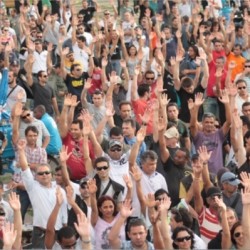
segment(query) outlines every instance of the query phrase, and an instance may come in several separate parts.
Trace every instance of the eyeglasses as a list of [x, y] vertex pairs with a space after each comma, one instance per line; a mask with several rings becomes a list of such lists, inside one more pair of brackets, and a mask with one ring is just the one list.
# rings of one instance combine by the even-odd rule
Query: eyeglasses
[[250, 65], [246, 65], [243, 67], [247, 68], [250, 68]]
[[154, 76], [153, 78], [147, 77], [146, 76], [146, 80], [154, 80]]
[[[41, 36], [36, 36], [36, 38], [40, 39], [44, 38]], [[39, 44], [41, 43], [36, 43]]]
[[41, 176], [46, 175], [48, 175], [52, 173], [49, 171], [45, 171], [43, 172], [37, 172], [37, 175]]
[[242, 86], [244, 87], [238, 87], [239, 90], [244, 89], [246, 89], [246, 86]]
[[1, 211], [0, 214], [0, 216], [5, 216], [5, 212]]
[[62, 246], [63, 249], [69, 249], [77, 245], [75, 244], [78, 242], [76, 242], [70, 245]]
[[96, 169], [97, 171], [106, 170], [110, 167], [106, 166], [102, 166], [104, 167], [96, 167]]
[[234, 234], [234, 237], [238, 238], [240, 236], [244, 234], [242, 232], [238, 232]]
[[185, 236], [187, 237], [176, 238], [175, 241], [180, 243], [181, 242], [187, 241], [191, 240], [191, 236]]
[[114, 148], [109, 150], [112, 152], [119, 152], [123, 149], [119, 148]]
[[21, 116], [22, 119], [24, 119], [30, 116], [30, 113], [26, 114], [25, 116]]
[[47, 78], [49, 76], [47, 75], [42, 75], [43, 78]]

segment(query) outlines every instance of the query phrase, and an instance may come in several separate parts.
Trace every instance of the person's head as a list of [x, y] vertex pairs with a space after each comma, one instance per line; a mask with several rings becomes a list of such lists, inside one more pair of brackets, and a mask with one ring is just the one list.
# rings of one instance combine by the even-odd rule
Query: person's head
[[70, 128], [70, 132], [72, 136], [73, 139], [75, 140], [79, 140], [81, 138], [82, 134], [83, 124], [81, 120], [74, 120], [71, 125]]
[[81, 195], [83, 199], [86, 199], [90, 197], [90, 195], [88, 185], [87, 183], [89, 179], [88, 177], [85, 177], [81, 179], [79, 183], [80, 188], [79, 190]]
[[230, 233], [231, 231], [231, 239], [232, 243], [236, 246], [237, 249], [241, 248], [244, 244], [243, 229], [242, 225], [240, 221], [236, 222], [232, 227]]
[[11, 62], [10, 67], [10, 72], [11, 70], [14, 74], [14, 78], [15, 77], [18, 75], [20, 69], [20, 65], [18, 61], [16, 60], [15, 60]]
[[189, 57], [193, 58], [194, 60], [198, 55], [199, 57], [199, 51], [197, 46], [195, 45], [191, 45], [190, 47], [189, 45], [188, 51]]
[[105, 19], [109, 19], [110, 17], [110, 12], [107, 10], [105, 10], [104, 13], [104, 17]]
[[77, 31], [78, 35], [83, 35], [85, 30], [85, 27], [83, 23], [79, 23], [77, 26]]
[[215, 22], [212, 22], [211, 30], [209, 31], [214, 32], [218, 32], [220, 28], [219, 23], [217, 21], [213, 21]]
[[215, 196], [216, 197], [220, 199], [222, 199], [222, 195], [221, 190], [217, 187], [213, 187], [215, 186], [211, 187], [207, 190], [206, 195], [206, 200], [210, 208], [215, 209], [213, 210], [217, 210], [218, 209], [218, 205], [215, 200]]
[[168, 40], [172, 37], [172, 33], [170, 27], [166, 26], [164, 26], [163, 29], [163, 31], [165, 35], [167, 40]]
[[95, 90], [92, 97], [92, 100], [95, 107], [101, 107], [103, 103], [103, 95], [102, 91], [98, 90]]
[[243, 128], [242, 129], [243, 135], [245, 135], [245, 134], [249, 129], [250, 131], [250, 122], [249, 118], [243, 115], [244, 116], [240, 116], [240, 117], [242, 121]]
[[250, 145], [250, 131], [247, 131], [244, 136], [243, 138], [244, 140], [244, 146], [248, 149]]
[[129, 46], [128, 50], [128, 54], [131, 56], [136, 56], [137, 54], [137, 49], [134, 45], [130, 45], [132, 46]]
[[82, 7], [83, 9], [87, 9], [88, 7], [88, 1], [86, 0], [82, 0]]
[[153, 151], [151, 150], [147, 150], [140, 156], [142, 170], [143, 170], [145, 174], [150, 176], [151, 175], [155, 172], [158, 158], [157, 154]]
[[83, 47], [86, 43], [86, 38], [82, 35], [78, 36], [77, 37], [77, 44], [79, 48], [83, 48]]
[[161, 188], [162, 189], [158, 189], [154, 194], [155, 200], [157, 201], [161, 201], [168, 198], [169, 196], [169, 194], [165, 189]]
[[44, 71], [39, 71], [37, 74], [37, 76], [40, 84], [41, 83], [43, 85], [47, 83], [48, 78], [48, 74]]
[[127, 231], [128, 237], [129, 237], [134, 248], [138, 249], [142, 249], [146, 242], [147, 232], [147, 228], [145, 223], [142, 219], [136, 218], [138, 219], [131, 219], [128, 224], [128, 233]]
[[226, 60], [225, 61], [225, 57], [221, 56], [222, 57], [217, 57], [215, 60], [216, 69], [217, 68], [223, 68], [225, 64]]
[[235, 56], [241, 56], [242, 54], [242, 45], [238, 44], [234, 45], [233, 51]]
[[121, 103], [120, 101], [119, 107], [120, 115], [122, 119], [123, 120], [127, 119], [131, 117], [132, 107], [132, 106], [131, 102], [126, 101], [122, 101]]
[[25, 107], [23, 107], [23, 109], [22, 113], [20, 117], [23, 122], [27, 123], [31, 123], [33, 119], [32, 115], [31, 110]]
[[186, 208], [182, 208], [176, 209], [178, 208], [172, 208], [171, 211], [170, 225], [172, 232], [176, 227], [185, 226], [188, 228], [191, 228], [192, 226], [193, 220], [192, 216], [188, 211]]
[[136, 127], [136, 123], [134, 119], [130, 118], [123, 120], [122, 126], [123, 136], [126, 137], [127, 137], [131, 138], [135, 136]]
[[167, 111], [168, 119], [174, 121], [178, 120], [179, 111], [178, 106], [176, 103], [170, 102], [167, 106]]
[[41, 39], [36, 39], [34, 42], [35, 46], [35, 50], [39, 52], [41, 52], [43, 49], [43, 44]]
[[185, 148], [181, 148], [177, 149], [177, 150], [174, 155], [174, 161], [175, 165], [179, 166], [183, 166], [188, 162], [189, 158], [189, 151]]
[[41, 119], [42, 116], [46, 113], [46, 109], [44, 105], [38, 105], [34, 110], [34, 117], [37, 119]]
[[[66, 56], [66, 57], [69, 62], [73, 63], [75, 59], [74, 60], [74, 55], [73, 51], [69, 51], [69, 52]], [[80, 64], [74, 64], [74, 67], [73, 65], [73, 64], [72, 64], [70, 69], [70, 73], [72, 74], [72, 70], [73, 70], [77, 67], [75, 66], [79, 66], [81, 69], [82, 71], [82, 68]], [[77, 73], [76, 71], [75, 73]]]
[[62, 227], [57, 233], [57, 240], [62, 249], [75, 249], [75, 248], [77, 241], [74, 229], [73, 228], [69, 226], [64, 226], [66, 227]]
[[221, 178], [221, 176], [225, 173], [231, 171], [227, 168], [223, 168], [225, 167], [221, 168], [220, 168], [217, 173], [216, 178], [217, 176], [218, 183], [217, 183], [219, 188], [222, 189], [222, 183], [220, 182]]
[[67, 34], [66, 33], [66, 28], [65, 24], [60, 24], [59, 29], [59, 33], [63, 35]]
[[54, 177], [57, 185], [62, 186], [64, 185], [62, 174], [62, 168], [61, 166], [57, 166], [55, 169], [54, 173]]
[[147, 101], [150, 97], [150, 86], [147, 84], [141, 84], [140, 86], [139, 84], [137, 91], [140, 98], [145, 98]]
[[131, 19], [131, 12], [129, 11], [125, 11], [123, 18], [124, 21], [129, 22]]
[[[228, 224], [230, 229], [232, 228], [234, 224], [238, 221], [238, 217], [236, 212], [233, 208], [229, 207], [227, 207], [226, 210], [226, 215]], [[221, 211], [218, 215], [218, 219], [221, 224], [222, 221], [222, 217], [221, 219], [222, 214]]]
[[171, 127], [165, 131], [164, 135], [166, 143], [166, 147], [167, 146], [171, 148], [175, 148], [177, 145], [179, 141], [179, 133], [176, 127], [174, 126]]
[[200, 159], [199, 154], [193, 154], [191, 158], [191, 162], [192, 168], [202, 168], [202, 163]]
[[223, 48], [222, 41], [218, 40], [217, 39], [214, 43], [214, 48], [216, 52], [220, 52]]
[[36, 167], [36, 180], [43, 186], [49, 187], [48, 186], [50, 185], [52, 178], [52, 174], [50, 166], [47, 164], [41, 164]]
[[71, 66], [70, 71], [73, 76], [77, 78], [81, 77], [83, 71], [82, 66], [78, 63], [73, 63]]
[[245, 101], [242, 105], [242, 111], [243, 115], [249, 118], [250, 120], [250, 103], [248, 100], [246, 103]]
[[96, 158], [96, 159], [94, 163], [94, 168], [96, 171], [98, 176], [101, 180], [105, 180], [109, 179], [110, 166], [109, 161], [106, 157], [100, 157]]
[[172, 237], [173, 241], [173, 245], [174, 249], [193, 249], [194, 245], [194, 235], [191, 229], [188, 228], [184, 226], [179, 226], [181, 227], [176, 227], [173, 232]]
[[181, 80], [181, 87], [188, 93], [192, 94], [194, 92], [194, 88], [193, 79], [189, 77], [183, 77]]
[[227, 172], [225, 173], [221, 176], [221, 180], [220, 180], [222, 184], [223, 189], [226, 193], [231, 194], [231, 195], [237, 191], [238, 187], [239, 183], [240, 185], [240, 180], [238, 179], [236, 175], [231, 172]]
[[244, 66], [244, 72], [246, 73], [250, 73], [250, 60], [246, 60]]
[[247, 95], [247, 84], [245, 80], [241, 79], [240, 79], [236, 81], [236, 85], [238, 92], [239, 95], [242, 96]]
[[152, 85], [154, 83], [155, 79], [155, 75], [154, 71], [150, 70], [149, 70], [145, 72], [145, 83], [149, 85]]
[[16, 74], [12, 71], [10, 70], [8, 73], [8, 84], [11, 85], [15, 85], [16, 81]]
[[119, 142], [121, 141], [114, 140], [110, 140], [109, 142], [109, 146], [108, 153], [111, 159], [115, 160], [119, 160], [121, 157], [123, 153], [123, 143]]
[[111, 196], [101, 196], [97, 201], [97, 205], [100, 217], [105, 220], [105, 219], [109, 219], [115, 217], [117, 213], [117, 209], [116, 204], [113, 198], [109, 197]]
[[35, 126], [28, 126], [25, 130], [25, 135], [28, 147], [29, 146], [35, 146], [37, 142], [38, 134], [39, 133], [37, 127]]
[[215, 120], [215, 116], [211, 113], [205, 113], [203, 116], [202, 121], [203, 131], [206, 133], [210, 133], [214, 132], [215, 128], [214, 126]]
[[122, 129], [119, 127], [114, 127], [110, 130], [109, 137], [110, 135], [110, 139], [116, 140], [121, 142], [122, 143], [124, 142], [124, 138], [123, 136]]
[[237, 25], [235, 28], [236, 36], [240, 36], [239, 37], [243, 36], [243, 26], [241, 25]]

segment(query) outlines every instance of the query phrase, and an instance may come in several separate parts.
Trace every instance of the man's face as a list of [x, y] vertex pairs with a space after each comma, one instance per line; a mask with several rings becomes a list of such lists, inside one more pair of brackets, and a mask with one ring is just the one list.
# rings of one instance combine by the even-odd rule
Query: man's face
[[217, 202], [216, 204], [215, 197], [219, 198], [217, 199], [222, 199], [221, 196], [222, 195], [214, 195], [212, 196], [211, 196], [207, 198], [207, 202], [209, 205], [209, 207], [215, 210], [217, 210], [219, 208]]
[[13, 64], [11, 65], [10, 66], [10, 70], [17, 75], [20, 69], [20, 65], [18, 64]]
[[72, 138], [76, 140], [80, 138], [82, 134], [82, 132], [78, 123], [76, 124], [72, 123], [74, 124], [71, 124], [70, 130], [72, 137]]
[[55, 172], [54, 177], [57, 184], [58, 185], [63, 185], [62, 171], [61, 170], [57, 170], [59, 171]]
[[21, 117], [19, 118], [21, 118], [23, 122], [27, 123], [31, 123], [32, 122], [32, 118], [31, 111], [29, 110], [25, 110], [24, 112], [23, 110]]
[[142, 226], [133, 226], [131, 227], [129, 233], [128, 231], [128, 235], [132, 243], [135, 248], [142, 248], [145, 243], [147, 234], [147, 232], [144, 226], [140, 225]]
[[62, 249], [75, 249], [76, 243], [77, 243], [76, 238], [77, 237], [73, 236], [70, 238], [62, 238], [61, 242], [59, 242], [60, 245]]
[[203, 128], [204, 132], [210, 133], [214, 131], [215, 126], [214, 125], [215, 121], [214, 117], [208, 117], [204, 118], [204, 119], [202, 123]]
[[145, 77], [146, 83], [146, 84], [151, 85], [154, 83], [155, 79], [154, 73], [146, 73]]
[[181, 222], [176, 222], [175, 218], [175, 214], [171, 214], [170, 220], [170, 224], [171, 230], [172, 231], [177, 227], [181, 226], [184, 224]]
[[108, 150], [109, 155], [111, 158], [111, 159], [115, 160], [119, 160], [121, 157], [123, 153], [122, 151], [122, 147], [121, 147], [117, 145], [114, 146]]
[[83, 9], [86, 9], [88, 6], [88, 2], [85, 0], [83, 2], [82, 0], [82, 5]]
[[219, 52], [223, 49], [222, 44], [221, 42], [216, 42], [214, 45], [214, 47], [215, 51]]
[[95, 107], [99, 107], [102, 106], [103, 102], [103, 98], [102, 94], [94, 94], [92, 99], [93, 101], [93, 103]]
[[82, 183], [84, 184], [81, 184], [80, 189], [81, 197], [82, 195], [83, 199], [86, 199], [90, 197], [90, 195], [87, 183]]
[[224, 190], [229, 193], [232, 194], [236, 192], [238, 187], [230, 184], [226, 182], [222, 184], [223, 188], [223, 190]]
[[122, 105], [120, 108], [120, 115], [123, 120], [124, 120], [131, 117], [131, 106], [128, 104], [124, 104], [126, 105]]
[[227, 219], [230, 229], [231, 229], [233, 225], [237, 222], [237, 219], [234, 212], [231, 210], [227, 210], [226, 213]]
[[28, 147], [29, 146], [35, 146], [37, 141], [38, 135], [37, 133], [30, 130], [27, 134], [26, 137]]
[[72, 75], [77, 78], [80, 78], [82, 74], [82, 69], [80, 65], [76, 66], [75, 66], [72, 72]]
[[135, 128], [132, 127], [131, 123], [123, 123], [122, 126], [123, 136], [126, 137], [131, 137], [135, 135]]
[[244, 66], [244, 72], [246, 73], [250, 73], [250, 62], [246, 62]]
[[109, 178], [109, 168], [108, 163], [104, 161], [105, 162], [101, 162], [97, 163], [96, 168], [97, 173], [99, 177], [101, 180], [105, 180]]
[[246, 106], [245, 105], [242, 109], [242, 111], [243, 115], [248, 117], [250, 120], [250, 105]]
[[150, 175], [151, 175], [155, 172], [157, 164], [157, 160], [155, 160], [147, 159], [146, 161], [142, 163], [142, 170], [143, 170], [145, 174]]
[[235, 46], [233, 51], [235, 55], [236, 56], [240, 56], [242, 53], [242, 51], [240, 47], [239, 46]]
[[42, 72], [40, 77], [39, 78], [39, 82], [43, 84], [47, 83], [48, 78], [48, 74], [46, 72]]
[[9, 71], [8, 76], [8, 84], [12, 84], [14, 81], [14, 73], [11, 71]]
[[39, 110], [35, 108], [33, 113], [35, 118], [37, 119], [41, 119], [42, 115], [42, 114]]
[[174, 156], [174, 163], [177, 165], [182, 165], [182, 166], [186, 164], [187, 158], [186, 152], [185, 152], [181, 150], [177, 150]]
[[78, 26], [77, 31], [78, 29], [79, 34], [84, 34], [84, 27], [85, 26], [82, 25]]
[[171, 120], [176, 121], [178, 118], [179, 112], [176, 106], [169, 106], [167, 110], [167, 114], [170, 121]]
[[50, 168], [47, 166], [39, 166], [36, 173], [36, 179], [40, 184], [44, 186], [48, 186], [51, 182], [52, 178], [52, 176]]

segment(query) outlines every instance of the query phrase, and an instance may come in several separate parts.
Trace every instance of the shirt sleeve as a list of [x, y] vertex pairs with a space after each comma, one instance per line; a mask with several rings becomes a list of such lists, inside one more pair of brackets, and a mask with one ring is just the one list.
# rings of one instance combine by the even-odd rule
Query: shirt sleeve
[[42, 129], [42, 133], [43, 137], [45, 137], [49, 136], [50, 138], [50, 135], [47, 129], [43, 123], [41, 122]]
[[27, 169], [21, 172], [21, 176], [25, 187], [28, 193], [29, 192], [34, 188], [35, 181], [31, 171], [30, 168], [27, 168]]

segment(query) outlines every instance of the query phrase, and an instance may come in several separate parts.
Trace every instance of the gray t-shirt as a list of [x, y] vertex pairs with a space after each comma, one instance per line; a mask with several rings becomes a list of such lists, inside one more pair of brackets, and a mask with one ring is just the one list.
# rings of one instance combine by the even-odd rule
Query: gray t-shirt
[[206, 146], [208, 151], [212, 151], [212, 153], [209, 161], [208, 162], [209, 172], [217, 174], [218, 170], [222, 168], [223, 168], [223, 143], [225, 139], [222, 129], [220, 129], [210, 134], [204, 134], [204, 132], [198, 132], [196, 136], [194, 137], [193, 142], [195, 146], [196, 151], [197, 150], [202, 146]]

